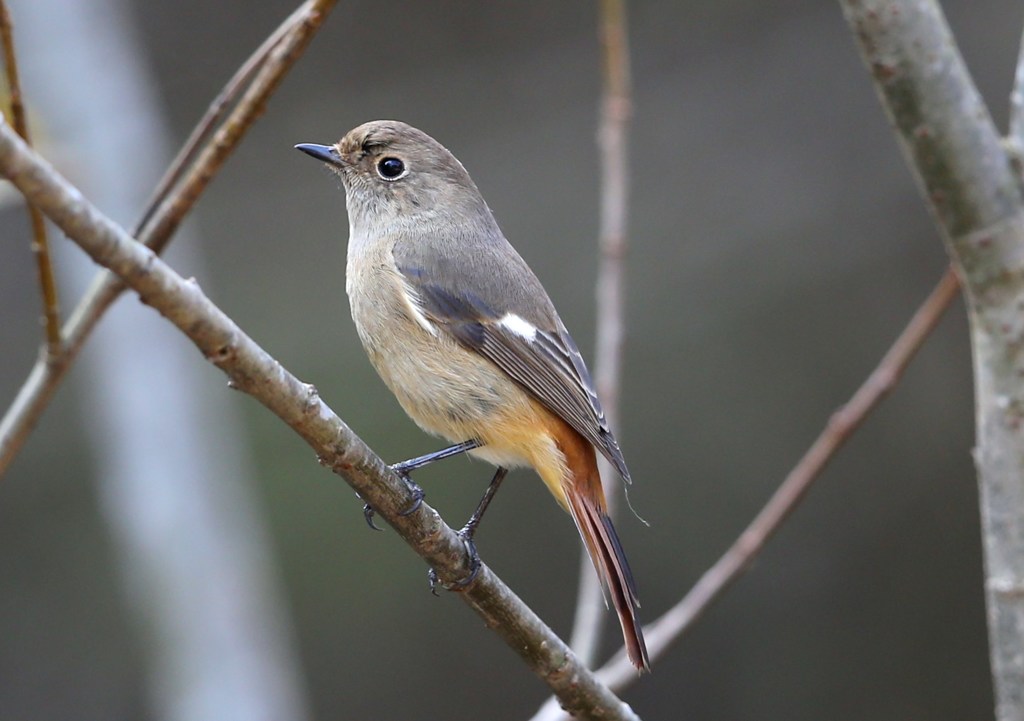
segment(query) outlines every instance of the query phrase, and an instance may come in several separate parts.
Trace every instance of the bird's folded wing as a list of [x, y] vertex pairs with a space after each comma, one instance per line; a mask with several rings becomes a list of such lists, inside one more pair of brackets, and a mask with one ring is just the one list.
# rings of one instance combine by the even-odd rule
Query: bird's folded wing
[[535, 322], [512, 311], [498, 310], [474, 293], [464, 290], [454, 290], [429, 281], [422, 274], [400, 267], [411, 302], [431, 322], [452, 336], [465, 347], [489, 359], [535, 398], [591, 442], [612, 464], [627, 483], [630, 479], [621, 451], [608, 426], [596, 394], [592, 380], [575, 343], [553, 311], [552, 327], [538, 327]]

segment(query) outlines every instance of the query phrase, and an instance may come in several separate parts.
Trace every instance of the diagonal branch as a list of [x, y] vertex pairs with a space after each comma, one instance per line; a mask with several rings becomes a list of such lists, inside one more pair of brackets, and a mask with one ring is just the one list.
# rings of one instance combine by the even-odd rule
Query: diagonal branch
[[[682, 600], [648, 628], [649, 651], [654, 659], [665, 652], [671, 643], [685, 633], [739, 576], [743, 574], [837, 453], [899, 381], [907, 367], [959, 292], [959, 285], [955, 273], [950, 268], [915, 313], [874, 370], [845, 404], [834, 413], [818, 437], [790, 472], [768, 502], [723, 556], [703, 576]], [[617, 659], [599, 672], [600, 678], [617, 690], [628, 679], [619, 667], [623, 664]]]
[[[138, 240], [158, 252], [163, 250], [186, 215], [250, 127], [262, 113], [268, 100], [320, 27], [337, 0], [307, 0], [270, 36], [279, 40], [275, 43], [265, 42], [222, 92], [189, 140], [159, 188], [168, 189], [179, 176], [180, 180], [161, 202], [159, 193], [143, 216], [144, 226], [135, 233]], [[12, 404], [0, 422], [0, 477], [4, 473], [30, 434], [97, 322], [125, 288], [117, 275], [101, 270], [63, 328], [63, 344], [59, 353], [36, 363]], [[260, 69], [233, 110], [185, 173], [172, 169], [195, 155], [194, 146], [200, 136], [206, 135], [211, 116], [219, 117], [223, 109], [223, 100], [238, 83], [240, 76], [250, 77], [255, 58], [262, 58]]]
[[[321, 400], [315, 388], [299, 381], [253, 341], [202, 293], [195, 281], [182, 279], [150, 249], [134, 241], [126, 232], [103, 215], [31, 149], [4, 123], [0, 123], [0, 172], [98, 263], [116, 273], [142, 300], [162, 314], [192, 340], [208, 360], [227, 374], [233, 387], [248, 393], [288, 424], [314, 449], [322, 463], [344, 478], [448, 584], [469, 574], [469, 560], [462, 539], [425, 502], [415, 513], [401, 515], [410, 503], [409, 491], [396, 474]], [[637, 719], [629, 707], [617, 698], [584, 667], [561, 640], [486, 566], [481, 565], [477, 577], [458, 594], [552, 689], [566, 709], [582, 718]]]
[[[721, 558], [707, 571], [683, 599], [657, 620], [644, 628], [652, 661], [664, 654], [749, 567], [784, 521], [792, 513], [830, 461], [882, 400], [897, 384], [911, 361], [958, 294], [959, 284], [954, 271], [950, 268], [915, 313], [876, 367], [844, 406], [835, 412], [817, 438], [762, 509]], [[624, 654], [619, 653], [597, 672], [599, 679], [618, 693], [635, 680], [636, 675]], [[550, 699], [534, 717], [534, 721], [552, 721], [565, 717]]]
[[[154, 191], [152, 198], [131, 233], [136, 237], [149, 235], [147, 227], [174, 187], [181, 182], [190, 165], [204, 148], [203, 144], [210, 136], [231, 105], [245, 88], [249, 86], [256, 72], [267, 64], [275, 48], [280, 42], [307, 22], [312, 20], [319, 27], [334, 3], [318, 3], [307, 0], [271, 33], [240, 67], [212, 102], [185, 142]], [[275, 84], [268, 89], [273, 92], [284, 73], [265, 75]], [[155, 242], [147, 244], [159, 251]]]
[[[54, 357], [60, 352], [61, 344], [59, 306], [56, 283], [49, 251], [46, 228], [43, 215], [29, 203], [28, 208], [33, 240], [31, 248], [37, 264], [37, 273], [43, 304], [47, 359]], [[8, 86], [12, 126], [27, 143], [31, 145], [26, 114], [23, 101], [13, 36], [13, 27], [9, 11], [5, 0], [0, 0], [0, 41], [3, 47], [4, 64]]]

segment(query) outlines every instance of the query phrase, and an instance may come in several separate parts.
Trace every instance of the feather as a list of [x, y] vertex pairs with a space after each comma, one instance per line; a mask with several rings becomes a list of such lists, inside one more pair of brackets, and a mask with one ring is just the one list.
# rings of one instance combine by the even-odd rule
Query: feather
[[575, 343], [561, 322], [538, 281], [530, 275], [540, 296], [532, 298], [533, 304], [498, 308], [498, 301], [487, 301], [485, 293], [472, 289], [484, 284], [468, 282], [455, 286], [444, 284], [445, 274], [428, 274], [419, 269], [398, 262], [397, 266], [407, 286], [415, 295], [417, 309], [431, 322], [453, 336], [461, 345], [488, 358], [536, 399], [587, 439], [609, 460], [626, 482], [630, 482], [630, 476], [620, 449], [607, 423], [589, 372]]

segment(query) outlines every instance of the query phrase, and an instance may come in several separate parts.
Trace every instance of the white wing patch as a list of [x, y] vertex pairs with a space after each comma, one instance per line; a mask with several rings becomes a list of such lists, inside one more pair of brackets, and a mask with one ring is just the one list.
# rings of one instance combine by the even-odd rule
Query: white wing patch
[[536, 327], [521, 317], [513, 313], [507, 313], [497, 323], [510, 332], [532, 343], [535, 339], [538, 331]]
[[437, 336], [438, 332], [437, 328], [424, 314], [422, 310], [422, 303], [418, 295], [405, 279], [406, 278], [400, 276], [401, 287], [403, 300], [410, 314], [416, 322], [416, 323], [433, 336]]

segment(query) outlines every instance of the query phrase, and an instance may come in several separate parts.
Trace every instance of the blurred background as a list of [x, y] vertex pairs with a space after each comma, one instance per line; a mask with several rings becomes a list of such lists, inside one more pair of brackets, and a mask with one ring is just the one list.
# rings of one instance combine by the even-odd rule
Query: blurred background
[[[108, 317], [0, 486], [0, 719], [529, 718], [547, 695], [543, 684], [455, 597], [429, 595], [423, 563], [392, 534], [368, 531], [353, 493], [281, 422], [237, 392], [155, 313], [126, 296]], [[868, 373], [946, 268], [944, 249], [900, 155], [836, 3], [649, 0], [629, 7], [635, 99], [627, 320], [620, 439], [634, 476], [631, 501], [650, 528], [624, 513], [617, 524], [639, 583], [645, 619], [652, 620], [680, 598], [754, 515], [833, 412]], [[402, 118], [435, 136], [465, 163], [510, 239], [545, 283], [584, 353], [592, 357], [598, 208], [597, 112], [600, 87], [596, 5], [589, 3], [342, 2], [203, 199], [167, 257], [291, 371], [319, 388], [324, 398], [385, 460], [396, 461], [440, 447], [409, 422], [369, 366], [349, 318], [343, 275], [347, 221], [338, 182], [291, 145], [331, 141], [369, 118]], [[973, 463], [972, 392], [965, 317], [959, 302], [931, 338], [899, 387], [841, 453], [748, 575], [625, 698], [643, 718], [963, 719], [992, 717]], [[235, 69], [297, 4], [283, 0], [11, 0], [25, 90], [43, 151], [112, 217], [130, 227], [173, 152]], [[558, 633], [569, 634], [579, 547], [571, 522], [532, 475], [519, 470], [505, 486], [477, 538], [482, 556]], [[38, 354], [39, 304], [24, 212], [8, 187], [0, 215], [0, 405], [7, 407]], [[960, 0], [944, 4], [964, 56], [1001, 129], [1004, 125], [1024, 11], [1016, 0]], [[467, 518], [491, 474], [483, 464], [456, 459], [418, 473], [430, 501], [453, 526]], [[93, 270], [75, 248], [54, 234], [64, 312], [70, 311]], [[619, 645], [609, 612], [605, 654]]]

